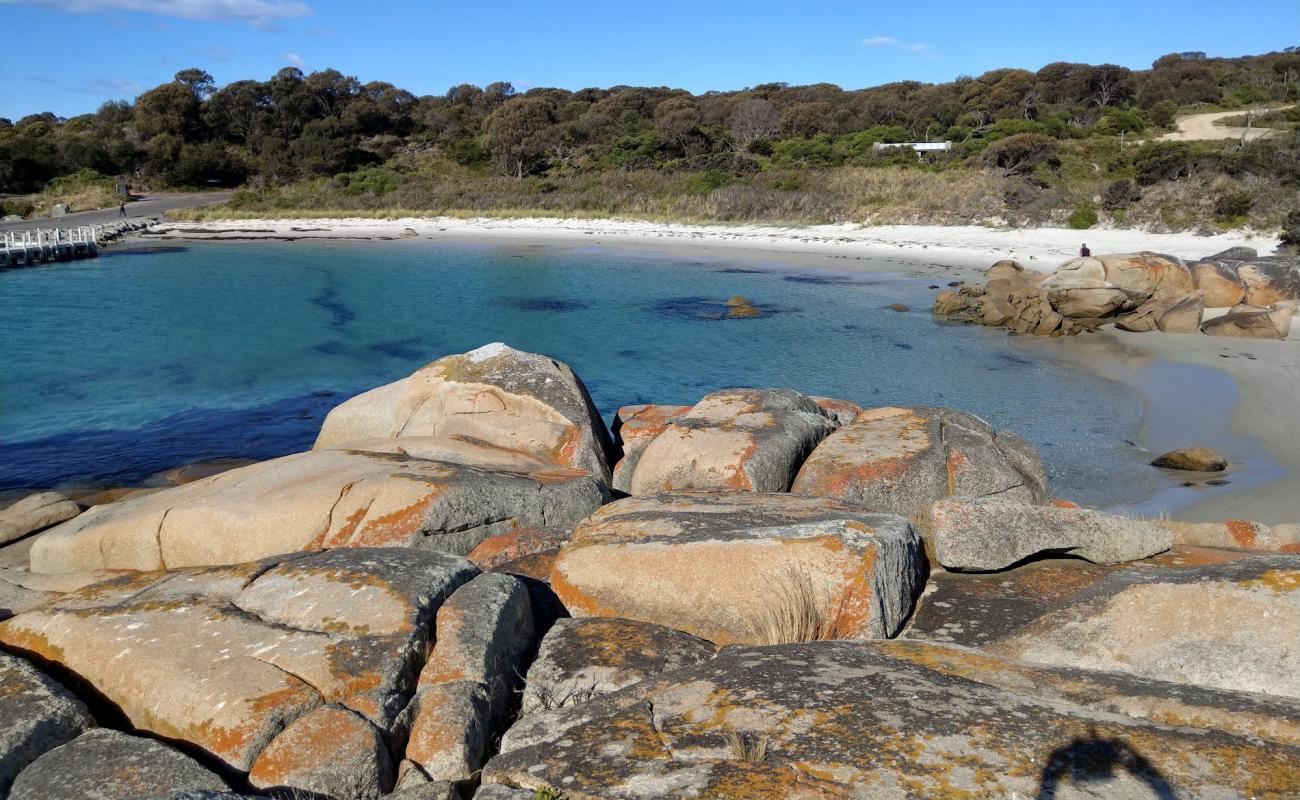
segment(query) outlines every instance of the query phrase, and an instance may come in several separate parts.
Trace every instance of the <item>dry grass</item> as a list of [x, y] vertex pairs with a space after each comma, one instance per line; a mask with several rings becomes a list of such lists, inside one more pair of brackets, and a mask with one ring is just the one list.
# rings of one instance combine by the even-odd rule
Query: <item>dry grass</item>
[[754, 763], [760, 763], [765, 760], [770, 739], [769, 735], [750, 732], [741, 732], [727, 726], [725, 733], [727, 745], [733, 759]]
[[840, 638], [847, 595], [842, 595], [837, 602], [831, 602], [829, 597], [820, 597], [811, 575], [806, 568], [790, 566], [783, 569], [768, 578], [768, 603], [758, 611], [752, 622], [751, 637], [756, 643], [769, 645], [820, 641]]

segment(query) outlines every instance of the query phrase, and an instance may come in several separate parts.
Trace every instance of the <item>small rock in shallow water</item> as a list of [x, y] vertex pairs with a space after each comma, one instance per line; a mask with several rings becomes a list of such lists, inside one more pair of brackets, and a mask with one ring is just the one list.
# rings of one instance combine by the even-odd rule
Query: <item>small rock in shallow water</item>
[[1154, 466], [1169, 469], [1189, 471], [1218, 472], [1224, 470], [1228, 467], [1226, 458], [1214, 450], [1203, 447], [1190, 447], [1169, 451], [1150, 462]]
[[909, 307], [904, 304], [900, 303], [893, 303], [888, 306], [889, 309], [898, 312], [905, 312], [909, 311]]

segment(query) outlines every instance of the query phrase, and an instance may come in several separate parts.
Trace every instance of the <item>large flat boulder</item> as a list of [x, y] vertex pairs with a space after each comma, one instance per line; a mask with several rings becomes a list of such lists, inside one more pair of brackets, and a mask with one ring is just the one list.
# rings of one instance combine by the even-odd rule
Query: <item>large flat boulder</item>
[[673, 419], [642, 451], [628, 486], [634, 496], [689, 489], [729, 491], [780, 492], [787, 491], [804, 458], [839, 424], [811, 398], [787, 389], [728, 389], [709, 394], [684, 414]]
[[485, 537], [508, 529], [577, 521], [599, 506], [606, 494], [586, 472], [517, 455], [506, 458], [498, 449], [461, 441], [459, 449], [483, 453], [462, 463], [422, 459], [408, 454], [345, 450], [314, 450], [248, 466], [154, 494], [97, 507], [42, 535], [32, 548], [29, 561], [34, 572], [54, 573], [108, 569], [144, 570], [244, 562], [282, 553], [360, 546], [405, 546], [465, 553]]
[[[1182, 693], [1172, 684], [1126, 676], [1086, 676], [1098, 689], [1074, 681], [1079, 671], [1035, 668], [961, 649], [918, 642], [836, 642], [727, 648], [716, 659], [642, 682], [582, 705], [524, 719], [507, 734], [500, 754], [484, 769], [484, 784], [560, 792], [572, 800], [668, 797], [752, 798], [831, 798], [1036, 797], [1142, 800], [1152, 797], [1284, 797], [1300, 792], [1300, 748], [1292, 738], [1300, 714], [1294, 704], [1223, 693]], [[1281, 718], [1277, 731], [1260, 732], [1259, 719]]]
[[614, 467], [611, 488], [618, 492], [630, 493], [632, 476], [643, 452], [655, 438], [666, 430], [669, 424], [690, 411], [692, 407], [688, 405], [636, 404], [621, 407], [617, 412], [612, 428], [615, 443], [622, 453], [622, 457]]
[[1043, 464], [1032, 446], [1009, 431], [996, 431], [988, 423], [968, 413], [936, 408], [885, 407], [865, 410], [851, 423], [827, 437], [805, 461], [790, 490], [796, 494], [831, 497], [862, 505], [875, 511], [909, 516], [926, 511], [933, 501], [955, 495], [970, 497], [996, 496], [1017, 502], [1042, 503], [1048, 494]]
[[1202, 332], [1209, 335], [1240, 338], [1265, 339], [1285, 339], [1289, 334], [1295, 311], [1290, 305], [1269, 308], [1242, 306], [1236, 307], [1226, 314], [1204, 321], [1200, 328]]
[[1193, 264], [1190, 268], [1197, 286], [1203, 294], [1206, 307], [1213, 308], [1224, 308], [1234, 306], [1245, 301], [1246, 291], [1237, 274], [1236, 269], [1229, 265], [1215, 261], [1205, 260]]
[[84, 704], [66, 688], [24, 659], [0, 651], [0, 727], [0, 797], [6, 796], [12, 783], [19, 773], [44, 754], [74, 739], [94, 725], [93, 718]]
[[561, 550], [552, 572], [552, 587], [573, 616], [618, 617], [665, 625], [720, 644], [795, 641], [819, 638], [883, 637], [893, 635], [909, 613], [923, 579], [924, 559], [918, 535], [902, 517], [870, 513], [860, 507], [830, 499], [777, 494], [698, 492], [628, 498], [607, 505], [575, 529], [572, 541]]
[[[302, 776], [303, 763], [316, 762], [323, 770], [339, 752], [364, 752], [372, 743], [343, 736], [340, 730], [379, 737], [390, 747], [397, 717], [407, 704], [433, 635], [435, 615], [445, 598], [479, 572], [464, 559], [442, 553], [396, 548], [350, 548], [277, 557], [235, 566], [140, 573], [89, 586], [0, 623], [0, 643], [67, 674], [117, 709], [124, 722], [139, 730], [200, 750], [234, 776], [255, 770], [269, 786], [273, 775]], [[351, 713], [327, 718], [309, 716], [325, 706]], [[275, 746], [281, 736], [292, 737], [295, 747]], [[357, 722], [350, 727], [333, 724], [343, 718]], [[285, 751], [296, 753], [297, 760], [282, 758]]]
[[384, 438], [467, 436], [546, 461], [584, 470], [607, 486], [614, 452], [608, 433], [582, 381], [567, 365], [544, 356], [520, 351], [495, 342], [464, 354], [444, 356], [403, 379], [363, 393], [343, 403], [327, 414], [314, 449], [334, 448], [360, 441]]
[[1252, 259], [1249, 263], [1239, 264], [1236, 269], [1238, 278], [1245, 290], [1244, 303], [1260, 306], [1269, 306], [1286, 301], [1300, 299], [1300, 268], [1294, 260], [1265, 261], [1260, 259]]
[[1169, 549], [1173, 543], [1173, 535], [1168, 529], [1156, 524], [1086, 509], [1016, 503], [994, 498], [976, 499], [952, 498], [932, 504], [930, 538], [935, 559], [947, 569], [987, 571], [1003, 569], [1031, 556], [1043, 553], [1083, 558], [1096, 563], [1113, 563], [1143, 559]]
[[1122, 305], [1123, 309], [1135, 309], [1152, 299], [1181, 298], [1193, 293], [1197, 288], [1191, 271], [1176, 257], [1143, 251], [1138, 253], [1104, 254], [1093, 257], [1105, 268], [1104, 280], [1123, 291], [1127, 297]]
[[1112, 671], [1199, 686], [1300, 698], [1300, 593], [1300, 555], [1227, 554], [1218, 562], [1174, 568], [1147, 567], [1118, 570], [1054, 605], [1041, 616], [984, 647], [990, 652], [1024, 661], [1085, 669]]
[[190, 791], [224, 792], [230, 788], [222, 778], [193, 759], [160, 742], [103, 728], [87, 731], [72, 741], [44, 754], [21, 773], [13, 785], [9, 800], [137, 800], [168, 795], [173, 792]]
[[1252, 550], [1273, 551], [1300, 553], [1300, 526], [1282, 524], [1271, 526], [1252, 521], [1239, 519], [1220, 522], [1194, 523], [1171, 520], [1157, 520], [1156, 522], [1170, 531], [1176, 544], [1218, 548], [1240, 548]]
[[56, 492], [42, 492], [27, 496], [0, 511], [0, 545], [4, 544], [53, 525], [73, 518], [80, 513], [80, 506], [65, 496]]
[[700, 663], [715, 656], [716, 647], [713, 643], [662, 625], [617, 618], [567, 618], [558, 620], [542, 640], [537, 656], [528, 670], [521, 711], [523, 716], [577, 704], [631, 685], [652, 676]]

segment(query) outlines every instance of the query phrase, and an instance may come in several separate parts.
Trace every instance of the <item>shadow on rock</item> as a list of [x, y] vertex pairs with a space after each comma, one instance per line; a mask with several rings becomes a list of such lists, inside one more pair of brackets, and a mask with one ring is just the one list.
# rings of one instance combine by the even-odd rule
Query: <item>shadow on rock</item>
[[1145, 784], [1151, 791], [1151, 796], [1160, 800], [1177, 800], [1178, 796], [1169, 782], [1151, 762], [1122, 739], [1100, 737], [1091, 730], [1086, 737], [1076, 738], [1066, 745], [1053, 751], [1041, 773], [1038, 792], [1034, 800], [1056, 800], [1064, 782], [1077, 787], [1108, 782], [1126, 773]]

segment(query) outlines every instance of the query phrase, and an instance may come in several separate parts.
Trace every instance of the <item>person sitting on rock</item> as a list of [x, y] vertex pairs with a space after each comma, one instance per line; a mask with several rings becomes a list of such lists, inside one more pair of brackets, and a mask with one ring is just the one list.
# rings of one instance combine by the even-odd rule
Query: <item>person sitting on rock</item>
[[1089, 248], [1086, 243], [1083, 243], [1079, 251], [1080, 257], [1091, 257], [1091, 252]]

